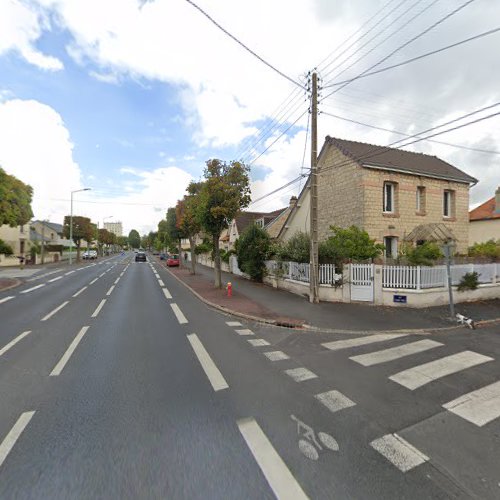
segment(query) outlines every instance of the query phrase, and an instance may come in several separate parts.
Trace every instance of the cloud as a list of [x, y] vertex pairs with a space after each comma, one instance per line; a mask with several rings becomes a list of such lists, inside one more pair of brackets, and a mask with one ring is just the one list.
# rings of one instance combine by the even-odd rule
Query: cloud
[[43, 31], [49, 29], [50, 26], [48, 18], [40, 9], [36, 9], [34, 5], [23, 3], [17, 0], [4, 0], [0, 5], [0, 55], [10, 51], [17, 51], [27, 62], [45, 70], [54, 71], [63, 69], [63, 63], [58, 59], [52, 56], [44, 54], [35, 48], [35, 43], [40, 37]]

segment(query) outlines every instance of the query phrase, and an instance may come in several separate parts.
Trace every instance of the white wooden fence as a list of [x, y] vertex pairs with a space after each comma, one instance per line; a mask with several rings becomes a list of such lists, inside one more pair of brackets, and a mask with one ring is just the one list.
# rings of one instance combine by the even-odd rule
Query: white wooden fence
[[[446, 266], [441, 265], [432, 267], [420, 266], [383, 266], [382, 273], [382, 288], [413, 289], [419, 290], [423, 289], [447, 287], [447, 275]], [[452, 265], [451, 269], [452, 285], [458, 285], [462, 278], [466, 273], [477, 272], [479, 276], [478, 280], [480, 284], [493, 283], [500, 279], [500, 263], [491, 263], [489, 264], [470, 264]]]
[[[310, 263], [285, 262], [271, 261], [266, 261], [266, 268], [269, 275], [281, 277], [285, 279], [289, 279], [302, 282], [309, 283], [310, 275]], [[333, 284], [341, 280], [342, 275], [336, 273], [334, 264], [319, 264], [319, 284]]]

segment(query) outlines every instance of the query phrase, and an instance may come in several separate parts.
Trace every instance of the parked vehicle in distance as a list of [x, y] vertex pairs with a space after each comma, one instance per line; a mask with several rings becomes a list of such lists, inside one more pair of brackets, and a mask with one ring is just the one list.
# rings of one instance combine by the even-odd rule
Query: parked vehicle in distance
[[166, 255], [168, 254], [162, 253], [160, 255], [160, 260], [166, 260], [168, 256]]
[[155, 250], [151, 253], [155, 256], [158, 256], [160, 253], [157, 251]]
[[82, 255], [82, 259], [87, 260], [92, 260], [97, 259], [97, 251], [95, 250], [87, 250], [89, 251], [85, 251]]
[[135, 262], [142, 261], [142, 262], [146, 262], [146, 254], [144, 252], [140, 252], [140, 251], [136, 253], [135, 258]]
[[166, 261], [166, 263], [168, 267], [175, 266], [179, 266], [179, 256], [175, 254], [173, 255], [169, 255]]

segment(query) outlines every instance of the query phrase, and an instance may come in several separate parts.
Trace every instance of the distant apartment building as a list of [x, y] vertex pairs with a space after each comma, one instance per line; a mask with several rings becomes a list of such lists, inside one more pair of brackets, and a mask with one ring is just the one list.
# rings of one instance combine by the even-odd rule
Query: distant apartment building
[[105, 229], [114, 234], [118, 237], [120, 237], [123, 235], [123, 231], [122, 222], [104, 222], [104, 229]]

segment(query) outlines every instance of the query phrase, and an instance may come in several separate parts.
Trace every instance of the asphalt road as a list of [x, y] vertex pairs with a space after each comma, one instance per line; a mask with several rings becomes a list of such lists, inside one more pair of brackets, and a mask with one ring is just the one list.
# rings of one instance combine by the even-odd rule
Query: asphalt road
[[[45, 498], [294, 498], [386, 498], [498, 498], [500, 493], [500, 401], [495, 384], [500, 378], [500, 343], [495, 329], [474, 334], [464, 330], [422, 337], [392, 337], [360, 346], [355, 335], [324, 336], [243, 323], [206, 308], [154, 260], [135, 263], [130, 255], [35, 275], [20, 287], [0, 293], [0, 499]], [[488, 385], [493, 387], [475, 397], [476, 405], [456, 399]], [[404, 371], [442, 358], [447, 360], [409, 374]], [[392, 347], [401, 349], [373, 356], [372, 352]], [[404, 348], [423, 339], [436, 343]], [[447, 357], [464, 352], [473, 352], [449, 361]]]

